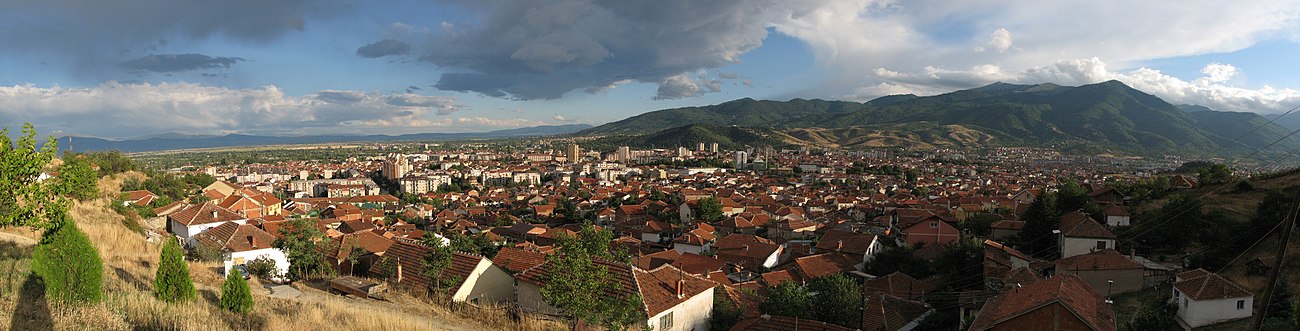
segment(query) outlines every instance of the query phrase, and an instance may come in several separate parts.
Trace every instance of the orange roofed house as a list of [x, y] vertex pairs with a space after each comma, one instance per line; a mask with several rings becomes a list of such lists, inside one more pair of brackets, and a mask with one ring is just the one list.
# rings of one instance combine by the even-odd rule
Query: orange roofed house
[[969, 331], [1000, 330], [1018, 331], [1037, 330], [1082, 330], [1105, 331], [1116, 330], [1115, 315], [1112, 309], [1101, 295], [1095, 292], [1079, 277], [1066, 274], [1035, 282], [1023, 287], [1010, 290], [987, 301], [971, 325]]
[[[597, 259], [596, 263], [607, 268], [612, 278], [621, 285], [604, 289], [605, 295], [622, 299], [632, 295], [640, 295], [643, 302], [641, 310], [648, 318], [643, 322], [634, 324], [653, 330], [703, 330], [708, 329], [713, 308], [714, 289], [718, 284], [705, 278], [681, 270], [668, 263], [650, 270], [646, 270], [622, 263]], [[517, 279], [516, 301], [520, 308], [526, 311], [550, 314], [560, 314], [560, 310], [545, 303], [540, 293], [552, 271], [547, 269], [550, 263], [544, 263], [515, 275]]]

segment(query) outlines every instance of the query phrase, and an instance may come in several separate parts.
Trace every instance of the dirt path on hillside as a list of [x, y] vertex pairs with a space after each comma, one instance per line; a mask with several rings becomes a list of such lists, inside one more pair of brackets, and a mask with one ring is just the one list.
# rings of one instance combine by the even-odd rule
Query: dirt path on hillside
[[5, 241], [14, 242], [18, 244], [27, 246], [36, 245], [37, 241], [31, 238], [19, 235], [4, 232], [0, 232], [0, 241]]

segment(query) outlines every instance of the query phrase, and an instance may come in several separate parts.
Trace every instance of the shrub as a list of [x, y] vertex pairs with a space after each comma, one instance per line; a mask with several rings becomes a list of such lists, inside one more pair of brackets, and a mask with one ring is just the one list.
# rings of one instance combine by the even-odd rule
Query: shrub
[[274, 276], [278, 276], [275, 261], [265, 256], [260, 256], [248, 262], [245, 265], [248, 271], [251, 275], [259, 278], [260, 279], [269, 279]]
[[204, 262], [222, 261], [225, 253], [222, 249], [202, 244], [197, 244], [189, 250], [189, 256], [196, 260]]
[[53, 227], [47, 230], [40, 243], [35, 249], [32, 256], [31, 269], [44, 280], [47, 296], [56, 300], [71, 303], [93, 303], [101, 300], [103, 293], [103, 265], [98, 252], [85, 234], [79, 230], [66, 214], [62, 214], [59, 220], [53, 223]]
[[242, 276], [241, 272], [235, 272], [227, 272], [227, 276], [225, 281], [222, 286], [222, 291], [219, 306], [224, 309], [243, 314], [248, 313], [253, 307], [253, 302], [249, 286], [247, 282]]
[[154, 281], [155, 296], [160, 300], [170, 302], [188, 301], [195, 297], [195, 289], [186, 264], [183, 260], [181, 250], [174, 240], [165, 240], [161, 253], [159, 266]]

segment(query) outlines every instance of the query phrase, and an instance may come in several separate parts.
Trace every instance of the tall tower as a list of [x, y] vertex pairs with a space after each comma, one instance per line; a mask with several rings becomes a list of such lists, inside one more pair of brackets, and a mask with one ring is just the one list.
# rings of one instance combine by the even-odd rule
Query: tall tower
[[580, 154], [581, 151], [579, 146], [576, 144], [570, 144], [566, 150], [566, 156], [569, 163], [579, 163], [581, 155]]
[[618, 161], [625, 163], [630, 163], [631, 156], [630, 153], [630, 146], [620, 146], [617, 151]]
[[409, 167], [407, 159], [405, 156], [399, 154], [393, 157], [384, 160], [382, 171], [384, 176], [390, 180], [397, 180], [404, 177]]
[[743, 169], [748, 161], [748, 153], [744, 151], [737, 151], [735, 154], [735, 169]]

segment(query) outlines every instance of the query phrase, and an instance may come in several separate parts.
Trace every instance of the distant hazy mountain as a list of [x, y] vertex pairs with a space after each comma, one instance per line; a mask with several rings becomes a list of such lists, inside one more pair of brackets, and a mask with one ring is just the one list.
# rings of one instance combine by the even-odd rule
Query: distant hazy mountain
[[[760, 128], [790, 143], [834, 147], [1015, 145], [1047, 146], [1064, 142], [1103, 148], [1117, 148], [1136, 152], [1228, 154], [1263, 147], [1285, 136], [1290, 131], [1254, 113], [1221, 112], [1202, 107], [1188, 106], [1180, 107], [1116, 81], [1073, 87], [1052, 84], [1022, 85], [1001, 83], [934, 96], [897, 95], [884, 97], [864, 103], [797, 99], [785, 102], [742, 99], [711, 106], [679, 108], [652, 112], [584, 130], [578, 134], [636, 136], [692, 124]], [[1281, 152], [1300, 145], [1300, 139], [1291, 136], [1269, 150]], [[1260, 129], [1244, 136], [1240, 135], [1262, 125]]]
[[233, 134], [220, 136], [187, 135], [176, 133], [161, 134], [145, 138], [125, 140], [113, 140], [85, 137], [59, 137], [59, 149], [64, 150], [70, 147], [74, 151], [88, 151], [117, 150], [125, 152], [138, 152], [183, 149], [229, 147], [289, 144], [307, 144], [341, 142], [396, 141], [426, 141], [543, 136], [573, 133], [592, 126], [584, 124], [571, 124], [567, 125], [543, 126], [473, 133], [429, 133], [398, 135], [328, 135], [306, 136], [264, 136]]

